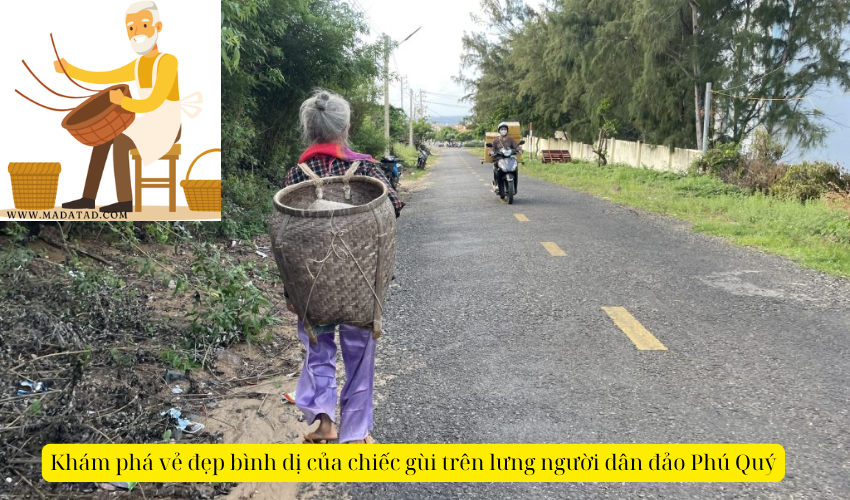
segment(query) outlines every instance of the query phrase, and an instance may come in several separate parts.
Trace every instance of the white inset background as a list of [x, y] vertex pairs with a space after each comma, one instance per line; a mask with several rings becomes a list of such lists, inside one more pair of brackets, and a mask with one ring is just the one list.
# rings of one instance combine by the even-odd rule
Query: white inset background
[[[49, 87], [58, 93], [73, 96], [91, 95], [54, 70], [55, 57], [50, 39], [52, 33], [60, 56], [73, 65], [91, 71], [107, 71], [123, 66], [139, 57], [132, 49], [125, 31], [125, 11], [135, 1], [97, 0], [74, 1], [62, 0], [43, 0], [36, 2], [4, 2], [4, 50], [0, 52], [0, 111], [0, 209], [14, 206], [8, 166], [9, 162], [60, 162], [62, 167], [55, 206], [82, 196], [92, 149], [75, 140], [60, 124], [68, 112], [50, 111], [35, 105], [15, 93], [15, 88], [41, 104], [58, 109], [75, 108], [83, 100], [61, 98], [44, 89], [29, 73], [20, 60], [25, 60], [33, 72]], [[178, 60], [180, 99], [199, 90], [203, 96], [202, 112], [194, 120], [182, 113], [182, 154], [177, 163], [176, 206], [187, 206], [183, 190], [179, 185], [193, 160], [205, 150], [221, 147], [220, 0], [156, 0], [163, 26], [157, 42], [160, 52], [174, 55]], [[97, 195], [96, 205], [106, 205], [117, 202], [112, 156], [110, 151]], [[220, 179], [220, 153], [214, 152], [198, 160], [191, 173], [191, 179]], [[143, 197], [144, 206], [168, 206], [168, 189], [144, 189]], [[168, 162], [161, 160], [144, 167], [143, 177], [168, 177]], [[85, 88], [100, 89], [109, 86], [81, 83]], [[134, 162], [130, 160], [130, 177], [135, 184]], [[135, 83], [130, 83], [132, 97], [138, 97]]]

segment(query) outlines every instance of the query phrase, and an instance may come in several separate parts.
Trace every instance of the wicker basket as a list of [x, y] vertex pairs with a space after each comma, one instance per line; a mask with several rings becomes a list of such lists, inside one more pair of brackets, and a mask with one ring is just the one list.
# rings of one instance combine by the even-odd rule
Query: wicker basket
[[[394, 211], [385, 183], [370, 177], [352, 175], [357, 166], [357, 161], [344, 176], [319, 178], [306, 166], [301, 167], [313, 180], [286, 187], [274, 195], [275, 210], [270, 220], [272, 250], [289, 299], [306, 327], [313, 343], [315, 339], [312, 327], [335, 324], [346, 324], [372, 329], [374, 338], [380, 337], [382, 306], [393, 272], [396, 244]], [[355, 207], [335, 210], [306, 210], [317, 198], [351, 204]]]
[[58, 183], [58, 178], [61, 171], [61, 163], [9, 163], [8, 172], [10, 172], [15, 209], [54, 209]]
[[112, 140], [128, 128], [135, 118], [135, 113], [125, 110], [119, 105], [113, 104], [109, 98], [109, 90], [121, 90], [125, 96], [130, 96], [129, 85], [121, 84], [104, 89], [86, 100], [66, 115], [62, 122], [62, 127], [69, 131], [78, 141], [85, 145], [94, 147]]
[[189, 175], [195, 163], [203, 156], [212, 152], [222, 152], [218, 147], [204, 152], [194, 159], [187, 172], [186, 179], [180, 182], [181, 187], [183, 187], [185, 196], [190, 210], [194, 211], [221, 212], [221, 180], [189, 180]]

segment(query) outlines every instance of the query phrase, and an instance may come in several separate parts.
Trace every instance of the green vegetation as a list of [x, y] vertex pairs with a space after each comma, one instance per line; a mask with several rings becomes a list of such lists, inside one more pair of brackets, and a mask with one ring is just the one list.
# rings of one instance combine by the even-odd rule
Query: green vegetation
[[713, 176], [685, 176], [617, 165], [600, 168], [594, 163], [580, 161], [567, 164], [542, 164], [536, 161], [528, 161], [523, 167], [523, 174], [587, 192], [615, 202], [681, 218], [691, 222], [695, 231], [728, 238], [736, 244], [755, 247], [791, 258], [806, 266], [837, 275], [850, 276], [850, 218], [846, 212], [831, 208], [819, 199], [801, 203], [796, 200], [784, 200], [757, 192], [752, 194], [740, 187], [728, 184]]
[[[850, 41], [840, 28], [850, 23], [850, 0], [827, 0], [815, 2], [755, 2], [748, 0], [657, 0], [645, 3], [628, 0], [554, 0], [534, 11], [521, 0], [483, 0], [477, 20], [481, 29], [468, 32], [463, 39], [462, 73], [458, 79], [475, 95], [474, 118], [476, 131], [491, 130], [500, 120], [534, 122], [536, 135], [544, 137], [559, 129], [567, 132], [572, 139], [593, 144], [605, 123], [616, 123], [617, 138], [687, 148], [700, 148], [706, 82], [713, 82], [713, 107], [719, 114], [713, 129], [727, 142], [738, 143], [760, 126], [787, 143], [797, 142], [802, 149], [820, 144], [827, 131], [822, 111], [800, 101], [824, 84], [834, 84], [837, 92], [850, 90]], [[601, 117], [596, 108], [608, 98], [611, 109]]]
[[170, 366], [176, 369], [183, 370], [201, 368], [201, 363], [196, 361], [188, 354], [184, 351], [180, 351], [173, 348], [169, 348], [161, 352], [160, 359], [167, 363]]
[[786, 199], [794, 199], [803, 202], [819, 198], [834, 188], [843, 189], [847, 188], [848, 181], [843, 177], [839, 168], [835, 165], [823, 162], [804, 162], [798, 165], [790, 166], [782, 177], [778, 179], [771, 189], [776, 196]]
[[402, 160], [405, 170], [415, 169], [418, 158], [417, 148], [400, 143], [396, 143], [393, 147], [393, 153]]
[[192, 334], [189, 340], [195, 345], [225, 345], [244, 340], [250, 342], [255, 339], [270, 326], [278, 322], [276, 317], [264, 313], [271, 305], [267, 298], [253, 283], [250, 275], [253, 268], [251, 264], [237, 264], [229, 256], [221, 254], [218, 248], [212, 245], [204, 244], [195, 250], [195, 261], [192, 266], [193, 278], [196, 297], [193, 309], [187, 314], [192, 320]]
[[[222, 82], [222, 143], [223, 214], [221, 223], [205, 223], [203, 230], [209, 235], [244, 239], [266, 232], [266, 221], [271, 211], [271, 197], [304, 148], [299, 138], [298, 111], [301, 104], [315, 88], [325, 88], [339, 93], [352, 104], [350, 140], [353, 149], [380, 156], [385, 148], [383, 117], [383, 106], [378, 104], [380, 91], [374, 82], [379, 73], [383, 40], [368, 45], [362, 38], [369, 32], [363, 15], [349, 4], [340, 0], [222, 0], [221, 36]], [[402, 138], [408, 135], [407, 117], [401, 109], [391, 108], [391, 137]]]

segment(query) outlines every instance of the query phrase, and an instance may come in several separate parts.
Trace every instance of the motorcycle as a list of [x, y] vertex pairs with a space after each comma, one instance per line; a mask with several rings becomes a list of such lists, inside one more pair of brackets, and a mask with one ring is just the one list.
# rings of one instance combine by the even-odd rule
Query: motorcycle
[[[498, 181], [494, 180], [493, 185], [494, 192], [503, 198], [507, 196], [508, 204], [512, 204], [516, 190], [516, 175], [518, 167], [518, 163], [516, 157], [517, 150], [509, 148], [504, 148], [495, 152], [490, 157], [497, 161], [494, 167]], [[493, 143], [486, 143], [486, 147], [493, 147]], [[518, 145], [522, 145], [526, 142], [522, 140]]]
[[402, 163], [400, 159], [394, 156], [381, 157], [380, 166], [385, 175], [390, 182], [391, 186], [396, 189], [401, 176], [402, 167]]
[[423, 149], [419, 151], [419, 152], [417, 164], [417, 168], [420, 169], [424, 169], [426, 165], [428, 154], [424, 149]]

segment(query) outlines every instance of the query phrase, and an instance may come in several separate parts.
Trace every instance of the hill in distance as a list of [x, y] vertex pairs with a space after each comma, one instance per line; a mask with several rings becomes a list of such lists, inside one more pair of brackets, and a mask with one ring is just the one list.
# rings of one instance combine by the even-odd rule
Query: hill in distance
[[433, 116], [428, 119], [430, 123], [438, 125], [455, 125], [460, 124], [465, 116], [457, 115], [459, 116]]

